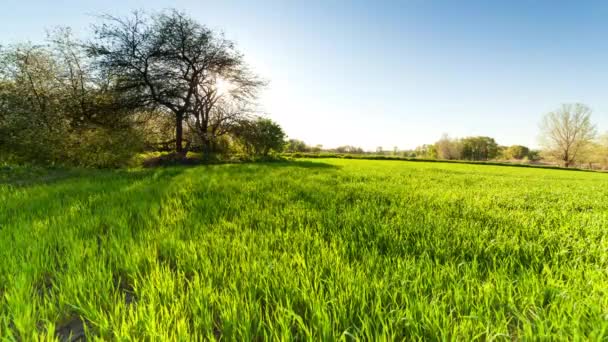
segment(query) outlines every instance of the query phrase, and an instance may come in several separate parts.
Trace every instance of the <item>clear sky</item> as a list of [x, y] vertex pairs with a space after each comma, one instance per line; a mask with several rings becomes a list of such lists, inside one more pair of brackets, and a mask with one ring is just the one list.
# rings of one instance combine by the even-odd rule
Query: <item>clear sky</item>
[[390, 150], [394, 146], [404, 149], [436, 141], [443, 132], [458, 137], [473, 135], [493, 136], [500, 144], [537, 145], [538, 124], [543, 114], [566, 102], [584, 102], [594, 110], [593, 118], [601, 132], [608, 129], [608, 1], [427, 1], [423, 0], [399, 1], [299, 1], [113, 0], [93, 1], [71, 0], [3, 0], [0, 13], [0, 42], [42, 41], [46, 29], [61, 25], [73, 27], [78, 35], [86, 37], [95, 14], [106, 13], [125, 15], [134, 9], [155, 10], [177, 7], [210, 27], [224, 31], [227, 37], [235, 41], [253, 69], [270, 82], [260, 100], [261, 109], [282, 125], [290, 137], [327, 147], [349, 144], [372, 150], [378, 145]]

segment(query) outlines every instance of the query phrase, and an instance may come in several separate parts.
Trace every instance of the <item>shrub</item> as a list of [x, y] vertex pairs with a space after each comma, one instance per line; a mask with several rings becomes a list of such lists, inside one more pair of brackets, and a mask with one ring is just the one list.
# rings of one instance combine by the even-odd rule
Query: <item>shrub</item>
[[72, 165], [76, 165], [85, 167], [112, 168], [127, 166], [135, 154], [143, 149], [143, 140], [134, 130], [118, 130], [114, 131], [109, 129], [99, 128], [95, 129], [84, 129], [70, 135], [70, 148], [67, 149], [67, 161]]
[[269, 119], [259, 117], [254, 120], [241, 121], [235, 131], [235, 135], [238, 141], [243, 147], [246, 153], [250, 155], [261, 156], [267, 156], [272, 152], [281, 153], [285, 144], [285, 134], [280, 126], [275, 122]]

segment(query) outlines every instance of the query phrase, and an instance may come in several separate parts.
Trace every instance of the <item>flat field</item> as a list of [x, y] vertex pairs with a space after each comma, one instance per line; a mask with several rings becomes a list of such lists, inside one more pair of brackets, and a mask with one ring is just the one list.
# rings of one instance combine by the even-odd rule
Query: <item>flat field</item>
[[450, 339], [584, 339], [599, 340], [608, 338], [608, 174], [497, 166], [414, 162], [324, 159], [267, 163], [111, 171], [81, 171], [0, 169], [0, 338], [31, 340], [37, 337], [63, 339], [85, 335], [90, 338], [143, 340], [220, 338], [224, 340], [281, 339], [349, 340]]

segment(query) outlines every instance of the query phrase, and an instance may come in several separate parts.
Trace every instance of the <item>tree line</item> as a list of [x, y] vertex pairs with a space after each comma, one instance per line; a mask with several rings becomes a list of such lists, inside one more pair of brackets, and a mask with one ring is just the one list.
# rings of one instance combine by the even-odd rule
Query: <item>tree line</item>
[[433, 144], [427, 144], [419, 146], [415, 149], [405, 153], [410, 157], [417, 157], [434, 159], [461, 160], [479, 161], [500, 160], [535, 161], [541, 160], [540, 151], [531, 149], [526, 146], [521, 145], [503, 146], [498, 144], [493, 137], [481, 136], [477, 136], [461, 138], [451, 138], [445, 133], [438, 141]]
[[541, 121], [539, 137], [540, 149], [532, 149], [526, 146], [520, 145], [503, 146], [497, 143], [494, 138], [486, 136], [475, 136], [460, 138], [452, 138], [445, 134], [435, 143], [421, 145], [411, 150], [399, 150], [396, 146], [389, 152], [379, 145], [374, 152], [365, 151], [359, 147], [346, 145], [335, 148], [324, 149], [319, 145], [312, 147], [297, 139], [288, 140], [285, 151], [293, 153], [301, 153], [305, 152], [314, 153], [321, 152], [345, 154], [357, 154], [388, 155], [412, 158], [450, 160], [485, 161], [507, 161], [558, 164], [565, 167], [575, 166], [579, 167], [608, 169], [608, 134], [598, 135], [596, 126], [592, 122], [591, 117], [592, 111], [588, 106], [578, 103], [573, 104], [565, 104], [556, 110], [545, 115]]
[[501, 146], [492, 138], [482, 136], [457, 139], [450, 138], [446, 135], [433, 144], [418, 146], [409, 156], [417, 156], [426, 158], [470, 160], [478, 161], [493, 160], [511, 160], [537, 162], [541, 161], [560, 164], [565, 167], [575, 166], [591, 168], [608, 168], [608, 134], [598, 135], [596, 126], [592, 122], [591, 117], [592, 111], [588, 106], [578, 103], [573, 104], [563, 104], [560, 108], [545, 115], [541, 121], [539, 137], [540, 149], [535, 151], [523, 145]]
[[60, 28], [50, 33], [46, 42], [39, 45], [28, 43], [0, 47], [0, 158], [5, 161], [109, 167], [123, 165], [136, 154], [145, 151], [169, 151], [177, 158], [185, 158], [189, 151], [200, 152], [205, 158], [229, 152], [251, 155], [266, 155], [282, 149], [286, 134], [278, 124], [259, 115], [256, 109], [257, 94], [266, 82], [251, 71], [232, 41], [176, 10], [150, 14], [135, 12], [126, 17], [100, 16], [88, 41], [76, 39], [69, 28]]

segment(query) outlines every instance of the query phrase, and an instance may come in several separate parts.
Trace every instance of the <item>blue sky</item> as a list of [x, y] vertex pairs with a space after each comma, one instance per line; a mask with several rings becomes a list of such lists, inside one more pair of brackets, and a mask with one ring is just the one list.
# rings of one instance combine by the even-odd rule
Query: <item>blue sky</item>
[[212, 1], [198, 0], [164, 1], [159, 0], [49, 1], [4, 0], [0, 14], [0, 42], [42, 41], [46, 29], [61, 25], [71, 26], [79, 36], [86, 37], [90, 23], [98, 13], [125, 14], [134, 9], [157, 10], [167, 8], [179, 8], [210, 27], [226, 32], [226, 36], [235, 41], [253, 69], [270, 82], [260, 99], [260, 107], [284, 127], [289, 136], [328, 147], [349, 144], [372, 150], [378, 145], [390, 150], [394, 146], [404, 149], [436, 141], [443, 132], [456, 137], [488, 134], [504, 145], [517, 144], [537, 146], [538, 124], [543, 114], [566, 102], [584, 102], [594, 110], [593, 118], [601, 132], [608, 129], [608, 1], [422, 1]]

